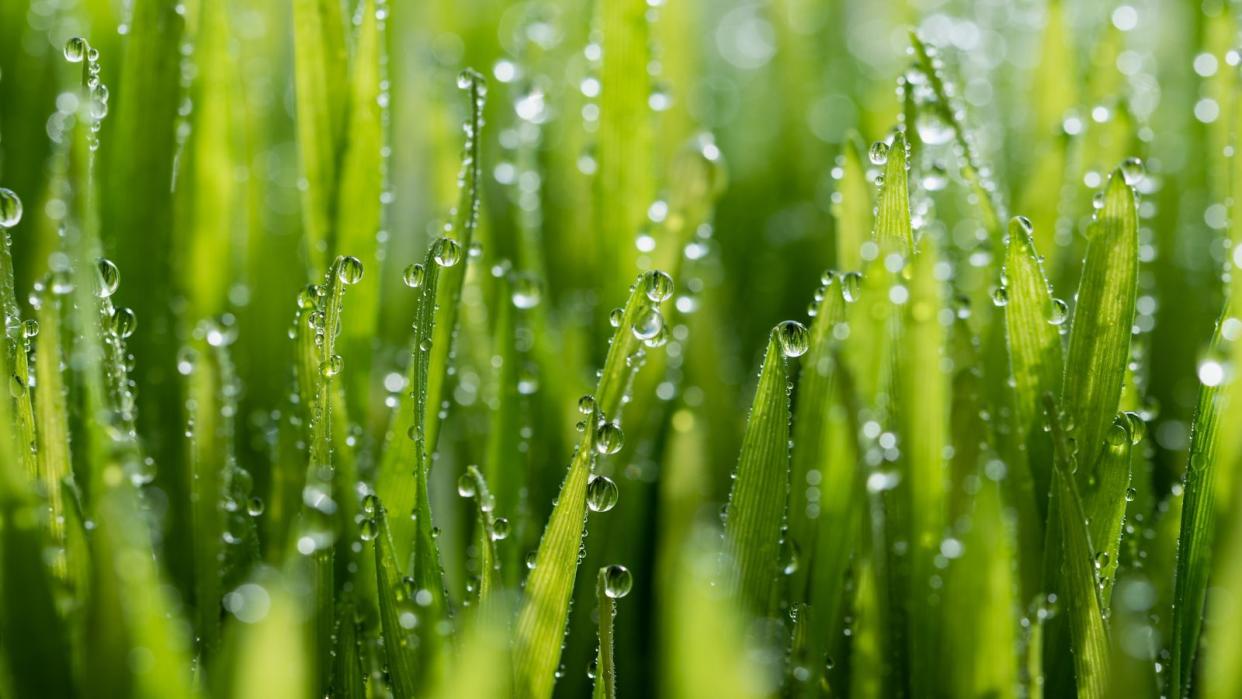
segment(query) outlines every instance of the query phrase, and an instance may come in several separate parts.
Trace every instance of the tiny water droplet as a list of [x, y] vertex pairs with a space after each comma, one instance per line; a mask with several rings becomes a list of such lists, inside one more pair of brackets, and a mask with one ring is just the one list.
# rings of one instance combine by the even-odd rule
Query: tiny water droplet
[[362, 505], [363, 512], [368, 515], [374, 515], [380, 511], [381, 504], [378, 496], [373, 493], [370, 493], [363, 498]]
[[1050, 314], [1048, 320], [1049, 324], [1056, 326], [1060, 326], [1064, 324], [1068, 317], [1068, 307], [1065, 301], [1056, 298], [1052, 298]]
[[673, 279], [667, 274], [658, 270], [653, 270], [644, 274], [642, 282], [647, 298], [654, 303], [660, 303], [664, 301], [672, 295], [674, 287]]
[[536, 551], [531, 551], [526, 554], [525, 559], [525, 564], [527, 569], [532, 571], [536, 567], [537, 553]]
[[607, 512], [614, 508], [619, 499], [619, 490], [615, 482], [605, 476], [597, 475], [592, 477], [588, 484], [587, 495], [587, 502], [589, 509], [593, 512]]
[[425, 270], [422, 264], [415, 263], [406, 267], [403, 273], [403, 280], [406, 286], [410, 288], [418, 288], [422, 286], [425, 276]]
[[261, 497], [257, 496], [252, 496], [247, 503], [247, 511], [250, 516], [255, 517], [262, 515], [265, 509], [265, 504]]
[[1030, 219], [1025, 216], [1016, 216], [1011, 220], [1025, 234], [1029, 235], [1033, 233], [1033, 225]]
[[462, 256], [461, 245], [454, 239], [444, 237], [437, 240], [433, 245], [432, 254], [435, 261], [440, 267], [451, 267], [455, 265], [460, 261]]
[[472, 475], [468, 473], [464, 473], [458, 478], [457, 489], [458, 495], [464, 498], [471, 498], [475, 496], [477, 492], [477, 484]]
[[1100, 551], [1095, 558], [1095, 568], [1100, 569], [1104, 568], [1109, 565], [1110, 557], [1108, 551]]
[[604, 572], [604, 590], [606, 595], [613, 599], [620, 599], [629, 594], [633, 584], [632, 573], [624, 566], [615, 564], [607, 567]]
[[39, 334], [40, 328], [38, 321], [34, 319], [28, 319], [22, 322], [22, 333], [24, 337], [28, 339], [36, 337]]
[[4, 188], [0, 188], [0, 227], [6, 228], [10, 228], [16, 225], [21, 220], [23, 212], [22, 202], [16, 193], [11, 190]]
[[609, 314], [609, 324], [614, 328], [619, 328], [624, 316], [624, 311], [620, 308], [614, 308]]
[[581, 397], [578, 402], [578, 412], [584, 415], [590, 415], [595, 408], [595, 398], [591, 395], [588, 394]]
[[498, 517], [493, 523], [491, 537], [494, 541], [498, 541], [506, 539], [510, 535], [511, 527], [509, 520], [503, 517]]
[[63, 50], [63, 54], [66, 60], [71, 63], [81, 63], [86, 57], [89, 47], [87, 41], [81, 37], [72, 37], [66, 43]]
[[1126, 502], [1134, 502], [1137, 496], [1137, 492], [1135, 488], [1129, 487], [1126, 491]]
[[615, 454], [621, 450], [624, 442], [624, 435], [620, 426], [613, 422], [605, 422], [598, 426], [595, 435], [595, 445], [597, 450], [600, 454], [607, 455]]
[[361, 281], [364, 271], [363, 264], [358, 258], [351, 256], [346, 256], [340, 260], [337, 274], [339, 279], [343, 284], [350, 285], [354, 285]]
[[796, 321], [786, 320], [778, 324], [775, 330], [778, 342], [784, 355], [791, 358], [802, 356], [809, 348], [809, 332], [804, 325]]
[[994, 306], [1003, 307], [1008, 304], [1008, 294], [1007, 289], [1003, 286], [998, 286], [992, 290], [991, 298]]
[[889, 153], [889, 145], [883, 141], [876, 141], [869, 148], [868, 155], [871, 162], [876, 165], [882, 165], [887, 162]]
[[99, 258], [96, 263], [95, 294], [97, 298], [109, 298], [115, 293], [119, 286], [120, 278], [120, 271], [113, 262], [106, 258]]

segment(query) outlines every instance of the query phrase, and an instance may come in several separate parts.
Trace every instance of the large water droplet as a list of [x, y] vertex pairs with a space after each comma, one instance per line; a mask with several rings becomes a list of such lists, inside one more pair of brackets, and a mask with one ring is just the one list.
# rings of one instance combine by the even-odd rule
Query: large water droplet
[[1130, 186], [1136, 186], [1141, 180], [1145, 173], [1144, 163], [1138, 157], [1131, 157], [1124, 160], [1121, 165], [1121, 173], [1126, 184]]
[[606, 595], [613, 599], [620, 599], [629, 594], [633, 583], [632, 574], [625, 566], [613, 564], [607, 567], [604, 572], [604, 590]]
[[423, 265], [415, 263], [406, 267], [403, 273], [403, 281], [406, 286], [412, 288], [417, 288], [421, 287], [425, 278], [425, 269]]
[[619, 498], [619, 490], [615, 482], [605, 476], [597, 475], [592, 477], [588, 484], [587, 495], [587, 502], [589, 509], [593, 512], [607, 512], [614, 508]]
[[132, 310], [128, 308], [119, 308], [110, 316], [110, 329], [116, 333], [120, 338], [129, 338], [135, 332], [137, 321], [136, 316]]
[[673, 292], [674, 284], [672, 278], [667, 274], [658, 270], [653, 270], [644, 274], [642, 282], [647, 298], [654, 303], [660, 303], [667, 299]]
[[505, 540], [509, 535], [511, 531], [511, 525], [508, 519], [503, 517], [497, 517], [493, 523], [492, 527], [491, 538], [495, 541]]
[[460, 261], [462, 256], [461, 249], [461, 245], [455, 240], [445, 237], [437, 240], [433, 245], [432, 252], [433, 258], [438, 265], [442, 267], [451, 267], [455, 265]]
[[120, 272], [116, 265], [106, 258], [99, 258], [96, 263], [95, 296], [99, 298], [107, 298], [112, 296], [119, 286], [120, 278]]
[[590, 415], [595, 408], [595, 398], [591, 395], [588, 394], [581, 397], [578, 402], [578, 411], [584, 415]]
[[364, 271], [363, 264], [358, 258], [351, 256], [347, 256], [342, 258], [338, 266], [338, 278], [343, 284], [350, 285], [356, 284], [361, 281]]
[[526, 310], [538, 306], [542, 298], [542, 286], [538, 278], [528, 274], [521, 274], [514, 277], [511, 296], [513, 304], [518, 308]]
[[851, 303], [856, 302], [859, 298], [861, 287], [861, 274], [858, 272], [849, 272], [841, 277], [841, 291], [845, 301]]
[[1050, 313], [1048, 320], [1049, 324], [1056, 326], [1060, 326], [1064, 324], [1068, 317], [1068, 307], [1065, 301], [1056, 298], [1052, 298]]
[[611, 455], [620, 451], [624, 442], [624, 435], [620, 426], [613, 422], [605, 422], [598, 426], [595, 435], [595, 447], [600, 454]]
[[649, 340], [656, 337], [662, 329], [664, 322], [662, 316], [656, 308], [650, 308], [640, 313], [632, 328], [633, 333], [636, 338], [640, 340]]
[[868, 155], [871, 162], [876, 165], [882, 165], [887, 162], [889, 153], [889, 145], [883, 141], [876, 141], [869, 148]]
[[1008, 294], [1007, 289], [1003, 286], [998, 286], [992, 290], [991, 298], [994, 306], [1003, 307], [1008, 304]]
[[10, 228], [16, 225], [21, 220], [23, 211], [22, 203], [18, 195], [11, 190], [4, 188], [0, 188], [0, 227]]
[[464, 473], [458, 478], [457, 489], [458, 495], [464, 498], [471, 498], [475, 496], [477, 492], [477, 484], [474, 478], [468, 473]]
[[87, 41], [81, 37], [72, 37], [66, 43], [63, 50], [64, 58], [71, 63], [81, 63], [86, 57], [89, 47]]
[[339, 374], [343, 367], [343, 358], [338, 354], [334, 354], [322, 362], [319, 367], [321, 375], [326, 378], [330, 378]]
[[368, 542], [374, 540], [378, 534], [378, 527], [375, 520], [367, 518], [363, 521], [360, 528], [360, 536], [362, 540]]
[[38, 321], [34, 319], [28, 319], [22, 322], [22, 336], [28, 339], [36, 337], [39, 334], [40, 328]]
[[787, 357], [797, 357], [803, 355], [809, 348], [809, 333], [806, 327], [797, 321], [787, 320], [778, 324], [775, 329], [777, 339], [783, 353]]

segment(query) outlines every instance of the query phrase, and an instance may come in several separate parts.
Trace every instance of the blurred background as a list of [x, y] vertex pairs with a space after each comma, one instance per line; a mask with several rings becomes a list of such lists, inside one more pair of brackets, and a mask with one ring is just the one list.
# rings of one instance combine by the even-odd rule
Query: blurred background
[[[651, 0], [637, 11], [613, 2], [428, 0], [378, 4], [384, 33], [376, 105], [385, 131], [372, 165], [382, 178], [381, 197], [339, 201], [338, 222], [357, 217], [373, 234], [355, 251], [376, 294], [372, 307], [344, 313], [372, 314], [371, 343], [345, 348], [345, 374], [361, 479], [367, 480], [404, 380], [415, 294], [402, 282], [406, 266], [421, 259], [457, 203], [467, 97], [456, 85], [460, 70], [476, 68], [488, 83], [482, 143], [483, 196], [478, 248], [472, 249], [443, 438], [433, 475], [434, 502], [452, 591], [469, 579], [469, 513], [452, 488], [465, 465], [482, 461], [496, 385], [489, 365], [498, 273], [512, 272], [526, 292], [516, 304], [521, 416], [514, 444], [527, 487], [515, 536], [504, 543], [517, 561], [533, 550], [573, 447], [576, 397], [591, 390], [609, 337], [608, 312], [622, 303], [635, 273], [659, 266], [677, 279], [665, 355], [650, 362], [632, 392], [623, 451], [600, 466], [622, 486], [619, 508], [591, 521], [584, 570], [619, 561], [635, 571], [636, 587], [618, 619], [618, 658], [636, 697], [652, 689], [659, 657], [652, 601], [665, 540], [697, 515], [714, 515], [725, 498], [768, 329], [783, 318], [804, 320], [823, 271], [839, 268], [834, 216], [843, 150], [886, 137], [904, 115], [895, 87], [910, 65], [910, 29], [940, 49], [980, 163], [1006, 214], [1030, 216], [1058, 297], [1073, 294], [1094, 192], [1123, 157], [1144, 159], [1136, 383], [1150, 434], [1150, 512], [1163, 509], [1184, 469], [1190, 415], [1198, 389], [1194, 368], [1221, 307], [1228, 160], [1239, 54], [1235, 8], [1228, 2], [1041, 0], [769, 0]], [[56, 231], [68, 208], [56, 176], [58, 128], [81, 72], [61, 54], [67, 38], [82, 35], [96, 48], [111, 106], [99, 132], [96, 172], [103, 249], [123, 275], [115, 302], [135, 309], [139, 329], [132, 339], [140, 437], [160, 472], [151, 502], [173, 542], [180, 524], [183, 413], [175, 369], [178, 349], [198, 320], [210, 317], [237, 331], [232, 350], [239, 376], [238, 463], [253, 475], [255, 495], [266, 496], [275, 471], [277, 422], [291, 387], [295, 345], [287, 339], [299, 290], [323, 273], [322, 254], [305, 237], [290, 3], [255, 0], [5, 0], [0, 5], [0, 184], [21, 194], [27, 213], [12, 235], [19, 299], [55, 264]], [[917, 118], [925, 176], [917, 185], [933, 206], [916, 215], [916, 229], [951, 240], [959, 293], [997, 285], [986, 273], [994, 254], [944, 125]], [[585, 696], [594, 648], [592, 585], [580, 584], [558, 693]], [[612, 26], [630, 27], [624, 61], [601, 59]], [[188, 588], [187, 564], [168, 546], [171, 579]], [[343, 70], [355, 41], [349, 29], [340, 59]]]

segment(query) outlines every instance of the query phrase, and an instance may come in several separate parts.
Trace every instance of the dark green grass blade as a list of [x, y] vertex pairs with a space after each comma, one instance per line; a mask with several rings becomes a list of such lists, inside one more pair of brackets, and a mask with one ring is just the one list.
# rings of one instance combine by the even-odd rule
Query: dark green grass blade
[[1066, 415], [1068, 436], [1075, 442], [1082, 468], [1076, 475], [1081, 485], [1094, 471], [1095, 461], [1103, 447], [1104, 437], [1117, 410], [1128, 360], [1137, 291], [1138, 255], [1138, 227], [1135, 194], [1125, 182], [1120, 170], [1112, 174], [1106, 189], [1103, 208], [1098, 211], [1088, 236], [1086, 255], [1074, 310], [1063, 383], [1061, 404]]
[[401, 569], [396, 560], [386, 511], [376, 498], [368, 503], [373, 521], [368, 526], [373, 527], [374, 562], [378, 592], [379, 613], [390, 686], [396, 699], [409, 699], [416, 696], [418, 663], [414, 630], [418, 617], [414, 600], [410, 598], [411, 592], [402, 582]]
[[516, 342], [515, 330], [516, 312], [511, 301], [509, 280], [501, 279], [496, 284], [495, 322], [493, 356], [500, 361], [493, 374], [496, 393], [495, 402], [491, 407], [485, 467], [485, 474], [496, 500], [496, 509], [514, 522], [513, 542], [499, 552], [503, 583], [510, 588], [516, 586], [519, 579], [519, 547], [525, 543], [531, 525], [518, 509], [522, 498], [523, 476], [527, 473], [525, 456], [519, 449], [521, 397], [518, 390], [520, 360]]
[[535, 567], [525, 582], [525, 600], [518, 617], [513, 659], [517, 697], [544, 699], [551, 695], [560, 658], [585, 525], [587, 487], [594, 459], [596, 430], [590, 426], [619, 418], [624, 395], [643, 360], [643, 344], [633, 330], [641, 323], [647, 325], [659, 311], [648, 297], [648, 282], [661, 273], [647, 273], [634, 285], [611, 343], [594, 395], [594, 408], [561, 487], [536, 553]]
[[742, 607], [759, 616], [766, 614], [773, 603], [773, 590], [780, 566], [782, 529], [785, 521], [790, 475], [789, 437], [790, 409], [788, 375], [778, 329], [774, 329], [770, 335], [744, 436], [735, 477], [727, 506], [725, 534], [732, 563], [727, 573], [727, 586], [738, 595]]
[[594, 682], [593, 699], [615, 699], [617, 695], [616, 685], [617, 681], [616, 674], [613, 636], [614, 632], [614, 619], [616, 612], [616, 600], [606, 592], [607, 568], [601, 568], [597, 575], [596, 592], [599, 619], [598, 626], [598, 651]]

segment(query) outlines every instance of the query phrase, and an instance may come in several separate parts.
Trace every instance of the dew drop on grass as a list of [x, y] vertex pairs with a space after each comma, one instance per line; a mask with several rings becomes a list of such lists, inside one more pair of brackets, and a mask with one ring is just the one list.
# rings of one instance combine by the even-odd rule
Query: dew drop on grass
[[380, 499], [373, 493], [364, 496], [362, 503], [362, 509], [365, 514], [373, 516], [380, 510]]
[[1025, 216], [1017, 216], [1013, 218], [1013, 222], [1017, 224], [1024, 233], [1028, 235], [1032, 234], [1034, 229], [1031, 220]]
[[10, 228], [19, 223], [22, 217], [23, 209], [22, 203], [18, 195], [11, 190], [4, 188], [0, 188], [0, 227]]
[[654, 303], [660, 303], [664, 301], [672, 295], [674, 286], [672, 278], [667, 274], [658, 270], [653, 270], [644, 274], [642, 283], [647, 298]]
[[363, 264], [358, 258], [351, 256], [347, 256], [343, 258], [339, 264], [337, 274], [339, 280], [346, 285], [354, 285], [361, 281], [364, 271]]
[[116, 333], [120, 338], [129, 338], [135, 332], [137, 321], [136, 316], [132, 310], [128, 308], [120, 308], [113, 312], [109, 319], [110, 329]]
[[374, 519], [367, 518], [363, 521], [360, 528], [360, 536], [363, 541], [371, 541], [375, 539], [378, 533], [378, 527]]
[[605, 422], [598, 426], [595, 435], [595, 445], [597, 450], [600, 454], [607, 455], [615, 454], [620, 451], [624, 443], [624, 435], [620, 426], [613, 422]]
[[425, 270], [423, 265], [415, 263], [406, 267], [403, 273], [403, 281], [406, 286], [410, 288], [418, 288], [422, 286], [425, 276]]
[[596, 475], [589, 481], [587, 491], [587, 502], [589, 509], [593, 512], [607, 512], [615, 507], [619, 499], [619, 490], [615, 482], [606, 476]]
[[528, 310], [538, 306], [542, 298], [542, 288], [538, 278], [528, 274], [521, 274], [514, 277], [511, 297], [514, 305], [519, 309]]
[[457, 241], [450, 238], [445, 237], [437, 240], [433, 245], [432, 252], [433, 258], [438, 265], [442, 267], [451, 267], [460, 262], [462, 255], [461, 246]]
[[1124, 160], [1121, 165], [1121, 173], [1126, 184], [1132, 187], [1137, 185], [1143, 177], [1145, 173], [1145, 169], [1142, 160], [1136, 157], [1131, 157]]
[[954, 137], [954, 130], [951, 124], [944, 119], [936, 109], [927, 109], [921, 111], [917, 117], [915, 125], [920, 139], [930, 145], [941, 145], [949, 142]]
[[536, 566], [537, 555], [536, 551], [531, 551], [526, 554], [525, 559], [525, 565], [528, 570], [533, 570]]
[[247, 503], [247, 511], [250, 516], [255, 517], [262, 515], [265, 509], [265, 504], [261, 497], [257, 496], [252, 496]]
[[89, 47], [87, 41], [82, 37], [72, 37], [66, 43], [63, 50], [64, 58], [71, 63], [80, 63], [86, 58]]
[[38, 321], [33, 319], [28, 319], [22, 322], [22, 335], [26, 338], [34, 338], [39, 334], [40, 328]]
[[783, 353], [787, 357], [799, 357], [807, 351], [809, 346], [809, 332], [804, 325], [796, 321], [786, 320], [776, 326], [777, 339]]
[[330, 378], [339, 374], [343, 367], [343, 358], [338, 354], [334, 354], [320, 364], [319, 369], [322, 376], [326, 378]]
[[493, 523], [491, 537], [494, 541], [498, 541], [506, 539], [509, 535], [511, 531], [511, 526], [509, 520], [503, 517], [498, 517]]
[[1102, 551], [1096, 554], [1094, 564], [1097, 569], [1103, 569], [1109, 565], [1110, 557], [1107, 551]]
[[96, 263], [95, 294], [97, 298], [109, 298], [115, 293], [119, 286], [120, 278], [120, 272], [116, 265], [106, 258], [99, 258]]
[[659, 311], [654, 308], [649, 308], [642, 312], [634, 324], [632, 330], [635, 338], [644, 341], [653, 339], [660, 333], [663, 328], [664, 323], [663, 318]]
[[861, 287], [861, 274], [858, 272], [848, 272], [841, 279], [841, 289], [844, 300], [850, 303], [856, 302], [859, 298]]
[[876, 165], [884, 165], [887, 161], [889, 153], [889, 145], [883, 141], [876, 141], [869, 148], [868, 155], [871, 162]]
[[475, 496], [477, 492], [477, 485], [475, 479], [469, 473], [465, 473], [460, 476], [457, 485], [457, 491], [459, 495], [464, 498], [470, 498]]
[[633, 581], [632, 574], [625, 566], [615, 564], [607, 567], [604, 573], [604, 590], [606, 595], [613, 599], [619, 599], [627, 596], [632, 588]]
[[1142, 417], [1139, 413], [1132, 411], [1127, 411], [1124, 414], [1129, 424], [1129, 433], [1132, 445], [1136, 445], [1142, 442], [1146, 431], [1146, 426]]
[[595, 398], [591, 395], [587, 394], [582, 396], [579, 400], [577, 405], [579, 413], [586, 415], [590, 415], [595, 408]]
[[1128, 429], [1124, 425], [1115, 422], [1110, 428], [1106, 434], [1106, 441], [1111, 449], [1118, 450], [1130, 441], [1130, 437]]
[[1065, 301], [1053, 297], [1051, 304], [1051, 308], [1050, 315], [1048, 319], [1048, 323], [1055, 326], [1060, 326], [1064, 324], [1068, 317], [1068, 307]]
[[620, 308], [614, 308], [609, 314], [609, 325], [614, 328], [619, 328], [624, 316], [624, 311]]
[[1008, 293], [1006, 288], [1002, 286], [999, 286], [992, 290], [991, 298], [994, 306], [1003, 307], [1008, 304]]

